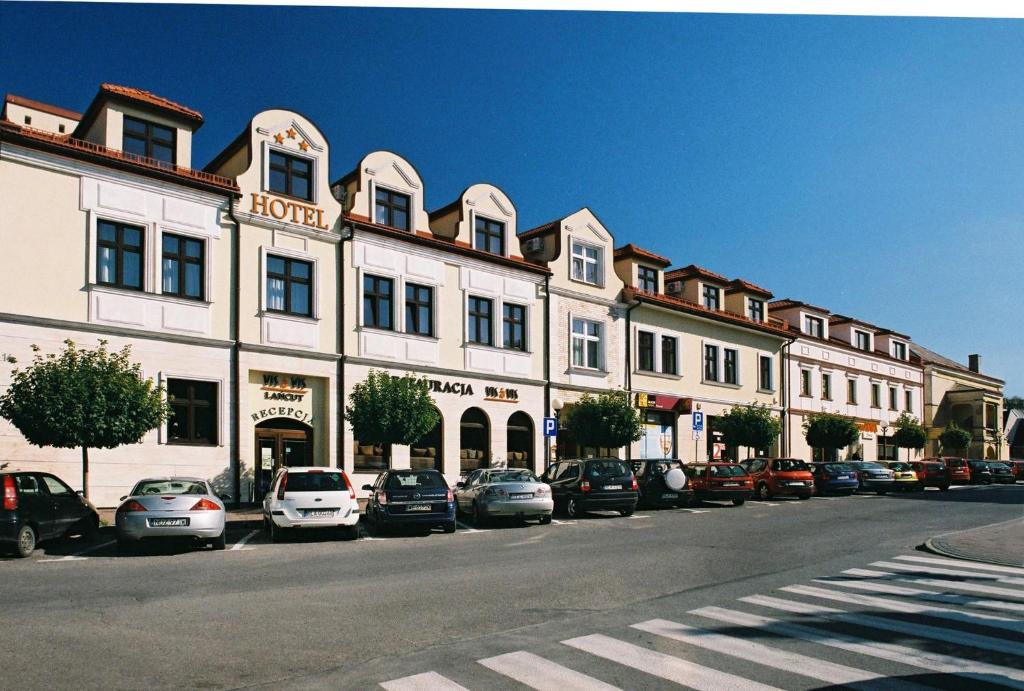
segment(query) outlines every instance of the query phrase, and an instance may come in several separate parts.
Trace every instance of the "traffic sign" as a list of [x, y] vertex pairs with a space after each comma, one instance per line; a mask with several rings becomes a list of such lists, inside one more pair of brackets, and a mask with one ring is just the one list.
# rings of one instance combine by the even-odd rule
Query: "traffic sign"
[[545, 437], [557, 437], [557, 418], [553, 417], [543, 417], [543, 429]]
[[704, 413], [699, 411], [694, 411], [692, 414], [692, 426], [693, 430], [698, 431], [702, 431], [704, 427]]

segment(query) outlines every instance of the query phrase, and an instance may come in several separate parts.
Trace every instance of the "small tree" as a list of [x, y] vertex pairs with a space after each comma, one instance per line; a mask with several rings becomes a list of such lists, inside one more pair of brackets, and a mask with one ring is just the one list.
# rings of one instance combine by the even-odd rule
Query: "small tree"
[[1018, 396], [1013, 396], [1004, 398], [1004, 410], [1008, 410], [1017, 409], [1024, 410], [1024, 397]]
[[856, 442], [859, 438], [859, 429], [852, 420], [841, 415], [825, 412], [810, 414], [803, 424], [803, 430], [808, 444], [813, 448], [820, 448], [824, 450], [834, 450], [848, 446]]
[[963, 450], [964, 455], [967, 455], [969, 446], [972, 440], [972, 436], [970, 432], [959, 427], [955, 422], [951, 421], [947, 425], [939, 437], [943, 452], [949, 449]]
[[899, 448], [904, 448], [908, 449], [908, 462], [910, 459], [910, 449], [918, 450], [923, 449], [927, 441], [927, 435], [924, 429], [916, 418], [905, 412], [903, 412], [894, 423], [897, 429], [893, 435], [894, 444]]
[[764, 404], [748, 406], [735, 406], [730, 409], [722, 416], [715, 419], [716, 429], [722, 432], [724, 442], [731, 446], [745, 447], [757, 449], [767, 447], [774, 443], [778, 438], [781, 431], [781, 422]]
[[429, 388], [426, 378], [417, 378], [410, 373], [400, 377], [394, 377], [383, 371], [370, 370], [365, 381], [355, 384], [349, 396], [349, 404], [345, 409], [345, 417], [352, 426], [355, 438], [361, 442], [382, 445], [389, 456], [391, 444], [411, 445], [417, 442], [437, 424], [439, 416], [429, 393]]
[[568, 410], [567, 427], [575, 440], [583, 446], [614, 448], [622, 447], [640, 439], [643, 433], [642, 421], [639, 411], [631, 405], [628, 395], [625, 391], [610, 391], [594, 397], [586, 394]]
[[160, 387], [156, 387], [151, 379], [142, 380], [140, 364], [129, 361], [130, 345], [112, 354], [106, 347], [107, 341], [100, 340], [98, 350], [78, 349], [72, 340], [65, 340], [62, 353], [41, 355], [39, 346], [33, 345], [33, 363], [24, 370], [16, 368], [12, 371], [12, 383], [0, 400], [0, 415], [12, 423], [32, 445], [82, 449], [82, 492], [88, 497], [89, 448], [114, 448], [121, 445], [140, 442], [145, 433], [159, 426], [169, 417], [171, 411]]

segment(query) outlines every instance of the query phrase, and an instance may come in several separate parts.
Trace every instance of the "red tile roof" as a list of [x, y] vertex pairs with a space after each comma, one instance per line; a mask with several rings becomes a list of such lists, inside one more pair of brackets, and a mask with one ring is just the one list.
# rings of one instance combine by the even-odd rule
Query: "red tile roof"
[[145, 90], [107, 83], [103, 83], [100, 87], [100, 94], [108, 94], [121, 97], [134, 102], [156, 107], [160, 109], [183, 117], [198, 124], [203, 124], [204, 118], [199, 112]]
[[671, 264], [671, 260], [655, 253], [641, 248], [631, 243], [630, 243], [614, 250], [614, 257], [616, 258], [633, 256], [653, 262], [666, 267]]
[[60, 117], [77, 121], [81, 118], [81, 114], [73, 111], [12, 94], [5, 95], [5, 103], [11, 103], [54, 115]]
[[685, 267], [673, 270], [666, 273], [665, 280], [683, 279], [695, 276], [727, 284], [731, 281], [728, 278], [699, 266], [692, 264]]
[[517, 237], [521, 239], [527, 239], [531, 237], [547, 234], [547, 233], [557, 229], [561, 225], [562, 219], [556, 220], [528, 230], [517, 233]]
[[726, 293], [746, 292], [770, 298], [774, 295], [767, 289], [742, 279], [735, 279], [729, 283], [726, 289]]
[[789, 324], [777, 320], [769, 323], [754, 321], [744, 316], [723, 311], [706, 308], [696, 303], [677, 297], [643, 291], [632, 288], [626, 288], [623, 295], [627, 301], [635, 299], [640, 301], [658, 305], [710, 319], [729, 323], [787, 338], [793, 338], [800, 335], [790, 330]]
[[827, 309], [796, 300], [785, 298], [768, 303], [769, 311], [774, 310], [778, 311], [794, 307], [805, 307], [825, 314], [827, 315], [832, 313]]

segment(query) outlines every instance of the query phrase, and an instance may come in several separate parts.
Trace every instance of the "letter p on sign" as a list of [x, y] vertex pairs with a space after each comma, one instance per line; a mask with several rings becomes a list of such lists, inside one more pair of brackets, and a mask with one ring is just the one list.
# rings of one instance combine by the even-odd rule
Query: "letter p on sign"
[[555, 417], [543, 417], [543, 428], [545, 437], [557, 437], [557, 422]]

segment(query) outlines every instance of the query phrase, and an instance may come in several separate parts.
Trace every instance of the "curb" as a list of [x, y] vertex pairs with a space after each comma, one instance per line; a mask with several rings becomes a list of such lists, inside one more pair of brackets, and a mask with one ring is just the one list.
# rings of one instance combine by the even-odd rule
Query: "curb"
[[920, 548], [924, 550], [943, 557], [988, 564], [1021, 568], [1022, 564], [1020, 560], [1001, 559], [997, 557], [979, 557], [967, 551], [963, 551], [947, 545], [941, 538], [982, 528], [991, 527], [1020, 521], [1022, 519], [1011, 519], [1011, 520], [977, 528], [945, 534], [926, 539]]

